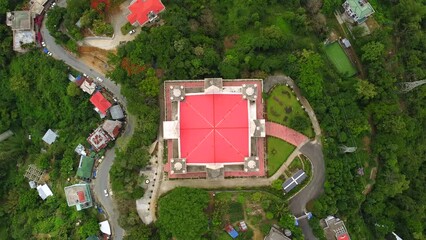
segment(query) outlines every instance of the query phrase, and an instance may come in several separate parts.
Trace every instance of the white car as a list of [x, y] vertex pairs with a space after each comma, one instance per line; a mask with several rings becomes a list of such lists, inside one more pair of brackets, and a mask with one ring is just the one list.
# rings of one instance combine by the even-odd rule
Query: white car
[[129, 31], [129, 35], [131, 35], [135, 33], [136, 31], [136, 29], [132, 29], [134, 30]]
[[104, 190], [105, 196], [106, 197], [110, 196], [109, 195], [107, 189]]
[[50, 56], [52, 56], [52, 53], [50, 52], [46, 53]]
[[99, 82], [103, 82], [103, 79], [99, 77], [96, 77], [96, 78]]
[[41, 44], [43, 47], [46, 47], [46, 45], [44, 41], [42, 41]]
[[52, 8], [56, 6], [56, 2], [53, 2], [50, 8]]

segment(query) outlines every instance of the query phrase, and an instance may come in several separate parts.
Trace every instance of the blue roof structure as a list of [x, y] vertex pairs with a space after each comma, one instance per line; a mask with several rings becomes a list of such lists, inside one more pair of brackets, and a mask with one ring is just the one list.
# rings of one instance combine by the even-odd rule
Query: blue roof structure
[[236, 238], [238, 236], [238, 232], [234, 229], [233, 229], [229, 232], [228, 233], [232, 238]]

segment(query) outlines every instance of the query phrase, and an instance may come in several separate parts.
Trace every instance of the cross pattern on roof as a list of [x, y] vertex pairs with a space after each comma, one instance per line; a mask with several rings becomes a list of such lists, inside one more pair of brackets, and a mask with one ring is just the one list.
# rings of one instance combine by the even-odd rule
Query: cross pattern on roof
[[282, 185], [284, 191], [288, 192], [290, 191], [299, 184], [302, 183], [303, 180], [306, 179], [307, 175], [306, 174], [303, 170], [299, 170], [299, 171], [295, 173], [292, 177], [286, 180]]
[[242, 98], [240, 94], [207, 94], [205, 95], [187, 95], [184, 101], [180, 102], [180, 142], [181, 158], [186, 158], [188, 164], [199, 163], [219, 163], [244, 162], [244, 158], [249, 155], [249, 146], [248, 101]]

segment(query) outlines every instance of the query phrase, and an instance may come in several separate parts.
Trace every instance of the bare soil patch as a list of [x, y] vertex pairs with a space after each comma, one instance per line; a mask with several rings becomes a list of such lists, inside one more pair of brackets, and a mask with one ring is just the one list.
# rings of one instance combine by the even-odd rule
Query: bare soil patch
[[112, 52], [113, 53], [115, 52], [113, 51], [109, 51], [97, 48], [96, 47], [82, 46], [83, 47], [79, 47], [80, 60], [94, 69], [105, 74], [109, 71], [112, 70], [112, 66], [109, 66], [108, 61], [108, 53]]

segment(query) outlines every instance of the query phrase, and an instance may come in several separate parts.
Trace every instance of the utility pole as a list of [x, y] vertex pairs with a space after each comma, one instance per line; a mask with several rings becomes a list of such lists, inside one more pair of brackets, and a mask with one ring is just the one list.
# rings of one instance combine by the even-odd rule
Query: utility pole
[[412, 82], [406, 82], [400, 83], [401, 90], [403, 93], [407, 93], [407, 92], [411, 91], [417, 87], [422, 85], [425, 84], [426, 84], [426, 79], [421, 80]]
[[356, 151], [357, 149], [357, 147], [350, 147], [343, 145], [339, 147], [342, 153], [352, 153]]

